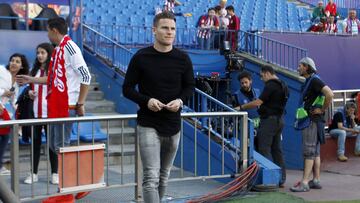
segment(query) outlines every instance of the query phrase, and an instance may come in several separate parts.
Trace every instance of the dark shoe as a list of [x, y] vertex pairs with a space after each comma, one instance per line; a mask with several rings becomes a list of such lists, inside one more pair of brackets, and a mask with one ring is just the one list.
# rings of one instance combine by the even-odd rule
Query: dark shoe
[[85, 197], [89, 194], [91, 193], [89, 192], [80, 192], [76, 194], [75, 199], [81, 199]]
[[311, 189], [322, 189], [322, 186], [320, 185], [320, 181], [316, 181], [312, 180], [311, 181], [310, 180], [308, 184]]
[[309, 185], [308, 184], [304, 184], [304, 183], [300, 181], [301, 182], [299, 182], [292, 187], [291, 186], [290, 191], [295, 192], [306, 192], [310, 191]]

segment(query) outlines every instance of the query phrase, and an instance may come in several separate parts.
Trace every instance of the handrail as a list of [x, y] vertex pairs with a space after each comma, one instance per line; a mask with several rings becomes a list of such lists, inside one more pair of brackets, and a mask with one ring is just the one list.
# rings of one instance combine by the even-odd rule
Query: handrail
[[[209, 38], [210, 42], [210, 50], [219, 50], [224, 40], [229, 40], [233, 50], [235, 48], [234, 44], [237, 44], [237, 50], [245, 52], [262, 60], [273, 63], [283, 68], [295, 71], [299, 60], [307, 55], [307, 50], [287, 43], [278, 41], [253, 33], [242, 31], [220, 30], [222, 31], [212, 31], [211, 38]], [[114, 46], [123, 45], [123, 48], [128, 46], [131, 47], [139, 47], [148, 46], [153, 43], [151, 27], [133, 26], [125, 26], [100, 24], [102, 25], [88, 25], [84, 27], [92, 31], [96, 34], [100, 35], [109, 42], [114, 44]], [[199, 43], [199, 38], [197, 38], [197, 34], [198, 28], [178, 28], [175, 41], [174, 46], [186, 49], [198, 49], [202, 48]], [[106, 58], [110, 59], [113, 57], [108, 55], [112, 52], [108, 53], [103, 53]], [[104, 44], [111, 48], [112, 45]], [[236, 39], [236, 43], [231, 42]], [[126, 66], [123, 70], [126, 71]]]
[[196, 93], [201, 95], [201, 96], [206, 98], [210, 101], [214, 102], [217, 106], [218, 105], [223, 108], [229, 111], [230, 112], [239, 112], [225, 104], [211, 96], [207, 94], [199, 89], [196, 88], [195, 91]]
[[290, 46], [303, 51], [307, 51], [308, 50], [303, 48], [290, 44], [285, 42], [281, 42], [267, 37], [259, 35], [259, 34], [252, 33], [245, 31], [240, 30], [240, 32], [242, 32], [250, 35], [259, 36], [260, 38], [272, 41], [275, 41], [282, 45]]
[[113, 40], [107, 36], [106, 36], [98, 31], [85, 24], [82, 24], [84, 28], [91, 30], [91, 31], [100, 36], [106, 39], [115, 44], [115, 45], [127, 50], [132, 53], [133, 53], [132, 51], [128, 49], [124, 46]]
[[[129, 120], [137, 118], [137, 114], [123, 114], [119, 115], [115, 115], [97, 116], [72, 117], [60, 118], [35, 119], [13, 120], [1, 121], [0, 123], [0, 127], [6, 127], [14, 125], [32, 125], [51, 124], [56, 123], [73, 122], [77, 122], [94, 121], [94, 120], [98, 121], [125, 120]], [[241, 112], [236, 111], [232, 112], [197, 112], [191, 113], [185, 112], [187, 113], [181, 113], [181, 117], [186, 118], [197, 117], [220, 116], [242, 116], [247, 115], [247, 112]]]
[[129, 49], [117, 42], [111, 39], [111, 38], [92, 28], [87, 25], [83, 24], [83, 40], [84, 46], [96, 54], [108, 60], [112, 65], [112, 66], [117, 67], [121, 70], [123, 74], [126, 73], [127, 67], [134, 53]]
[[[104, 157], [106, 160], [104, 164], [106, 171], [106, 179], [100, 180], [93, 180], [93, 184], [79, 185], [72, 187], [62, 187], [63, 191], [61, 194], [69, 194], [81, 191], [89, 191], [113, 188], [128, 187], [135, 187], [136, 192], [135, 199], [137, 199], [136, 194], [140, 194], [138, 190], [142, 182], [136, 177], [140, 177], [141, 170], [137, 168], [140, 162], [137, 133], [135, 136], [135, 177], [134, 182], [123, 182], [121, 175], [121, 180], [110, 184], [109, 181], [109, 149], [111, 146], [109, 130], [110, 129], [109, 122], [115, 120], [121, 121], [121, 136], [123, 136], [124, 123], [129, 120], [136, 120], [137, 114], [130, 114], [126, 115], [90, 116], [82, 117], [78, 117], [51, 119], [31, 119], [6, 121], [0, 122], [0, 127], [4, 127], [11, 126], [13, 129], [11, 137], [12, 142], [11, 149], [11, 183], [13, 191], [16, 197], [20, 197], [21, 192], [19, 183], [20, 173], [18, 130], [21, 126], [26, 126], [31, 125], [31, 139], [33, 139], [33, 127], [37, 125], [44, 124], [48, 126], [55, 123], [60, 124], [67, 122], [86, 122], [107, 121], [106, 134], [106, 152]], [[183, 171], [186, 169], [183, 163], [180, 166], [181, 174], [181, 178], [172, 179], [169, 181], [184, 181], [193, 179], [208, 178], [220, 178], [231, 177], [234, 172], [238, 173], [240, 168], [245, 170], [249, 164], [248, 151], [248, 125], [246, 112], [200, 112], [196, 113], [181, 113], [182, 124], [185, 118], [190, 119], [194, 119], [195, 126], [199, 119], [206, 118], [210, 119], [214, 117], [223, 119], [231, 117], [236, 125], [236, 129], [240, 129], [235, 134], [236, 138], [241, 139], [241, 147], [236, 149], [233, 155], [227, 155], [225, 160], [224, 152], [228, 150], [224, 142], [219, 146], [223, 156], [220, 158], [222, 170], [215, 173], [202, 174], [197, 174], [197, 168], [195, 167], [194, 172], [195, 176], [192, 178], [184, 176]], [[199, 144], [205, 148], [201, 150], [207, 151], [208, 171], [212, 171], [211, 159], [212, 149], [216, 146], [210, 135], [211, 127], [211, 123], [208, 123], [205, 130], [209, 132], [206, 137], [205, 131], [197, 131], [195, 127], [195, 131], [185, 130], [182, 125], [180, 132], [182, 139], [186, 136], [194, 140], [195, 147]], [[46, 198], [58, 195], [60, 193], [54, 193], [49, 190], [48, 182], [46, 193], [35, 193], [31, 185], [31, 196], [22, 196], [21, 201], [26, 201]], [[179, 146], [179, 152], [181, 155], [180, 162], [184, 163], [184, 153], [189, 153], [184, 151], [184, 142], [182, 141]], [[207, 142], [197, 140], [200, 133], [205, 135], [201, 137]], [[5, 187], [0, 187], [0, 192], [8, 193]], [[72, 147], [80, 147], [79, 137], [78, 133], [78, 144]], [[88, 146], [96, 144], [93, 136], [93, 140]], [[123, 174], [123, 163], [121, 160], [121, 174]], [[195, 151], [193, 155], [196, 162], [197, 155]], [[231, 172], [223, 169], [231, 167]], [[124, 145], [122, 141], [120, 149], [123, 149]], [[49, 140], [47, 140], [47, 147], [49, 147]], [[221, 127], [225, 129], [224, 122]], [[32, 166], [34, 160], [30, 159]], [[224, 137], [224, 132], [222, 132], [221, 137]], [[76, 168], [80, 168], [79, 162]], [[91, 167], [95, 167], [93, 162]], [[237, 127], [242, 125], [243, 128]]]

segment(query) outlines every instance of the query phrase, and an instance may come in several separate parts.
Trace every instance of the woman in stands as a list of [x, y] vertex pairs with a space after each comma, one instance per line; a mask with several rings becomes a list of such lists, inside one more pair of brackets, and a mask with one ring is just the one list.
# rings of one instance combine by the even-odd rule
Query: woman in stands
[[[37, 46], [36, 51], [36, 58], [33, 67], [30, 73], [32, 77], [42, 77], [47, 75], [48, 71], [48, 67], [51, 59], [51, 55], [54, 49], [52, 45], [48, 43], [42, 43]], [[47, 137], [47, 125], [38, 125], [34, 126], [33, 133], [33, 173], [28, 176], [23, 182], [27, 184], [31, 184], [38, 181], [38, 167], [40, 159], [40, 155], [42, 140], [42, 135], [43, 131]], [[47, 94], [47, 84], [32, 84], [29, 93], [30, 98], [34, 100], [33, 105], [34, 118], [47, 118], [47, 102], [46, 98]], [[49, 154], [52, 174], [51, 179], [51, 184], [58, 184], [58, 176], [57, 172], [58, 166], [56, 153], [49, 148]]]
[[[29, 70], [28, 62], [25, 56], [19, 53], [15, 53], [9, 58], [9, 62], [5, 69], [0, 67], [1, 71], [0, 72], [1, 75], [0, 80], [0, 120], [9, 120], [10, 118], [14, 118], [15, 111], [16, 107], [16, 103], [19, 93], [19, 86], [15, 80], [16, 75], [21, 74], [28, 74]], [[0, 134], [0, 175], [9, 175], [10, 171], [2, 166], [2, 159], [4, 154], [10, 137], [8, 129], [1, 129]]]

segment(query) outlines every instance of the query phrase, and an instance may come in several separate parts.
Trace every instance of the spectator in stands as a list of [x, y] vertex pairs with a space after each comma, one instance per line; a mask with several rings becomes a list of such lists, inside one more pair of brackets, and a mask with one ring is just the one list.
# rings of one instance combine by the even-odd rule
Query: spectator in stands
[[31, 25], [30, 28], [32, 30], [37, 30], [42, 31], [47, 30], [47, 19], [51, 19], [59, 17], [56, 12], [55, 12], [53, 8], [51, 8], [46, 7], [34, 18], [42, 18], [44, 19], [34, 20], [33, 20]]
[[[221, 46], [224, 40], [227, 27], [228, 23], [226, 24], [224, 23], [224, 19], [221, 19], [222, 17], [221, 13], [222, 9], [220, 5], [219, 5], [214, 8], [215, 10], [215, 16], [217, 17], [219, 24], [219, 30], [214, 32], [214, 47], [215, 49], [219, 49]], [[226, 18], [227, 22], [230, 19]], [[225, 11], [226, 13], [226, 10]]]
[[[10, 56], [8, 65], [4, 68], [0, 67], [0, 74], [1, 72], [0, 81], [0, 116], [1, 120], [9, 120], [15, 118], [16, 104], [17, 98], [19, 94], [19, 86], [15, 79], [16, 75], [21, 74], [28, 74], [29, 68], [28, 62], [25, 56], [18, 53], [16, 53]], [[10, 171], [6, 169], [6, 168], [2, 166], [2, 159], [8, 143], [10, 137], [9, 133], [10, 133], [8, 128], [2, 128], [0, 131], [0, 175], [9, 175]]]
[[[48, 67], [50, 63], [51, 56], [54, 48], [51, 44], [47, 43], [42, 43], [37, 46], [36, 51], [36, 58], [32, 69], [30, 75], [34, 77], [42, 77], [48, 75]], [[33, 174], [29, 174], [29, 176], [25, 178], [24, 183], [31, 184], [38, 181], [38, 167], [40, 159], [40, 155], [42, 140], [42, 129], [44, 129], [45, 135], [48, 136], [47, 125], [38, 125], [33, 127]], [[33, 99], [33, 108], [34, 118], [47, 118], [47, 102], [46, 97], [48, 93], [46, 84], [35, 84], [31, 85], [31, 89], [29, 93], [30, 98]], [[57, 156], [56, 152], [49, 148], [49, 154], [52, 174], [51, 179], [51, 184], [58, 184], [59, 180], [57, 170], [58, 172], [58, 163]]]
[[318, 6], [313, 9], [312, 17], [311, 21], [314, 22], [319, 22], [321, 18], [325, 16], [325, 13], [323, 5], [323, 1], [319, 1], [318, 4]]
[[265, 86], [260, 96], [255, 100], [245, 104], [239, 106], [238, 110], [245, 110], [249, 109], [258, 108], [258, 112], [260, 116], [260, 124], [257, 132], [258, 152], [264, 156], [268, 159], [274, 161], [274, 163], [281, 167], [282, 175], [281, 179], [279, 182], [279, 186], [282, 187], [286, 180], [286, 172], [285, 165], [282, 152], [281, 143], [281, 136], [284, 125], [283, 115], [284, 113], [289, 94], [288, 86], [276, 76], [274, 69], [270, 66], [266, 65], [261, 68], [260, 75], [265, 84]]
[[349, 15], [348, 18], [344, 19], [343, 24], [344, 29], [343, 29], [345, 33], [349, 34], [356, 35], [360, 32], [360, 22], [358, 18], [357, 19], [357, 14], [355, 9], [353, 9], [349, 11]]
[[[8, 29], [17, 30], [18, 28], [18, 16], [13, 10], [9, 4], [5, 3], [0, 3], [0, 29]], [[5, 17], [6, 18], [1, 18], [1, 17]], [[8, 18], [10, 17], [11, 19]]]
[[324, 30], [324, 32], [332, 34], [335, 33], [337, 33], [338, 30], [337, 25], [335, 22], [335, 18], [334, 16], [330, 16], [328, 19], [328, 21], [325, 25]]
[[[59, 118], [73, 116], [84, 116], [85, 112], [84, 104], [86, 99], [91, 79], [91, 75], [85, 62], [80, 49], [71, 39], [67, 34], [68, 27], [65, 20], [59, 17], [60, 18], [49, 19], [47, 22], [49, 27], [47, 27], [49, 40], [57, 46], [52, 55], [48, 76], [39, 77], [35, 77], [23, 75], [17, 77], [17, 80], [22, 84], [30, 83], [43, 84], [47, 84], [48, 95], [47, 96], [47, 118]], [[49, 137], [51, 150], [58, 152], [60, 147], [70, 145], [70, 136], [72, 128], [72, 123], [65, 123], [63, 124], [54, 124], [50, 125]], [[78, 193], [76, 197], [78, 199], [83, 197], [89, 193], [87, 192], [83, 193]], [[58, 74], [61, 72], [67, 74]]]
[[132, 57], [127, 70], [123, 87], [123, 95], [138, 104], [140, 108], [138, 112], [137, 123], [138, 121], [137, 130], [140, 146], [140, 154], [143, 167], [143, 195], [145, 203], [156, 203], [160, 202], [165, 193], [167, 182], [170, 172], [178, 147], [180, 136], [180, 112], [184, 101], [192, 95], [195, 85], [193, 69], [191, 61], [188, 55], [180, 50], [173, 47], [175, 36], [176, 25], [174, 15], [169, 12], [164, 12], [155, 16], [153, 23], [153, 31], [155, 38], [154, 45], [146, 48], [141, 49]]
[[320, 20], [320, 22], [316, 24], [314, 24], [307, 30], [310, 32], [323, 32], [325, 31], [326, 17], [322, 17]]
[[[327, 10], [328, 12], [329, 10], [329, 15], [336, 16], [337, 16], [337, 9], [336, 4], [332, 1], [334, 0], [328, 0], [328, 3], [325, 8], [325, 14]], [[329, 17], [328, 15], [327, 17]]]
[[204, 15], [200, 18], [198, 26], [198, 30], [197, 34], [198, 42], [200, 46], [201, 49], [204, 49], [209, 50], [210, 48], [211, 43], [213, 43], [214, 38], [213, 31], [219, 29], [219, 22], [216, 16], [215, 17], [215, 12], [214, 8], [209, 8], [208, 11], [207, 15]]
[[227, 0], [220, 0], [219, 5], [216, 7], [220, 8], [219, 12], [220, 24], [220, 28], [223, 29], [227, 29], [229, 24], [228, 12], [227, 11], [226, 6]]
[[337, 150], [338, 160], [344, 162], [342, 161], [347, 161], [348, 159], [345, 155], [345, 145], [346, 137], [357, 136], [355, 148], [355, 152], [354, 152], [356, 156], [360, 156], [360, 126], [357, 126], [355, 120], [355, 115], [356, 107], [355, 103], [351, 102], [347, 102], [349, 103], [346, 103], [345, 107], [340, 109], [337, 113], [334, 114], [332, 122], [329, 128], [330, 135], [338, 139], [338, 148]]
[[164, 4], [164, 8], [163, 11], [167, 11], [172, 13], [177, 16], [191, 17], [193, 15], [190, 13], [175, 13], [175, 6], [179, 6], [183, 4], [177, 0], [165, 0]]
[[[324, 120], [324, 113], [331, 103], [333, 96], [332, 90], [316, 75], [317, 69], [313, 60], [307, 56], [305, 58], [301, 59], [299, 63], [298, 71], [300, 75], [306, 78], [305, 84], [302, 86], [305, 88], [307, 82], [310, 82], [306, 91], [303, 96], [304, 108], [309, 116], [311, 121], [310, 125], [306, 128], [302, 130], [304, 163], [304, 168], [302, 180], [289, 189], [293, 192], [308, 192], [310, 188], [317, 189], [321, 189], [320, 180], [320, 144], [325, 143]], [[310, 180], [311, 175], [313, 175], [313, 179]]]
[[240, 30], [240, 21], [239, 17], [236, 16], [235, 11], [233, 6], [229, 6], [227, 7], [226, 8], [227, 12], [230, 17], [230, 19], [228, 27], [229, 33], [228, 31], [228, 36], [227, 40], [229, 40], [231, 45], [231, 49], [232, 51], [236, 51], [237, 49], [238, 31]]

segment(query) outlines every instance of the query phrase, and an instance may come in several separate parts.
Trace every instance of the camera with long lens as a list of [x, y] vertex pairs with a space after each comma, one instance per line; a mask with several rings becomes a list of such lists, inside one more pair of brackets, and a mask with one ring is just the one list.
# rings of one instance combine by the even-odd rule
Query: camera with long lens
[[230, 41], [224, 41], [223, 44], [223, 46], [221, 46], [220, 53], [222, 56], [223, 54], [227, 62], [226, 69], [226, 71], [242, 71], [243, 69], [243, 61], [242, 57], [238, 56], [235, 52], [232, 52], [231, 49]]

